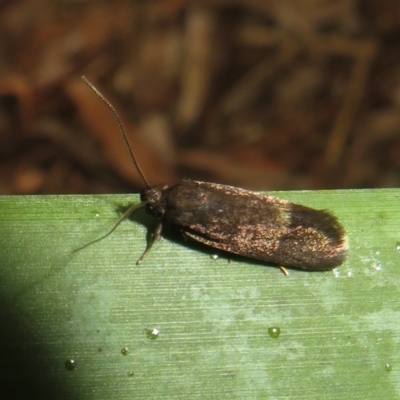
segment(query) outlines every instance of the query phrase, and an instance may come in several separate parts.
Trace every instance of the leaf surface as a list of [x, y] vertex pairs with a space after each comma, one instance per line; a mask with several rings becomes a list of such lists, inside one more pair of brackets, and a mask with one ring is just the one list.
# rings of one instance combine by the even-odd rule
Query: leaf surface
[[[348, 232], [350, 250], [348, 262], [332, 272], [314, 273], [292, 270], [287, 278], [276, 267], [236, 258], [230, 262], [223, 256], [213, 259], [213, 252], [172, 236], [156, 244], [141, 266], [134, 265], [146, 246], [146, 234], [154, 228], [156, 221], [142, 210], [120, 225], [114, 233], [105, 239], [73, 254], [73, 250], [106, 233], [118, 219], [120, 209], [139, 202], [138, 195], [66, 196], [17, 196], [0, 197], [1, 224], [0, 247], [0, 353], [2, 361], [0, 385], [9, 398], [21, 398], [130, 399], [135, 398], [214, 399], [271, 398], [275, 399], [400, 398], [400, 214], [399, 189], [277, 193], [279, 197], [319, 209], [329, 209], [338, 217]], [[270, 337], [269, 328], [280, 328], [280, 338]], [[157, 339], [149, 333], [154, 327], [159, 331]], [[75, 369], [69, 370], [68, 360], [75, 360]]]

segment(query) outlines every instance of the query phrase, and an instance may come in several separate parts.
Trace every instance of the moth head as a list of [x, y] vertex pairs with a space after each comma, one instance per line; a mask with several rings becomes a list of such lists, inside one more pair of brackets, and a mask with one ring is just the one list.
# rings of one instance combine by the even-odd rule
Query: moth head
[[146, 203], [147, 209], [153, 214], [159, 217], [163, 216], [165, 212], [165, 206], [163, 198], [163, 192], [168, 187], [156, 188], [147, 188], [141, 191], [140, 197], [142, 202]]

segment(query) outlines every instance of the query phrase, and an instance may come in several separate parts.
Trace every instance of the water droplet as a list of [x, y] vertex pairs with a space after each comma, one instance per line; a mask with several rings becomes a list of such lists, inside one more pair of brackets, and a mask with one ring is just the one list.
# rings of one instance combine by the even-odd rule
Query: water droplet
[[340, 272], [338, 268], [336, 268], [332, 270], [333, 273], [336, 278], [339, 278], [340, 276]]
[[211, 258], [214, 260], [217, 260], [219, 257], [219, 255], [217, 254], [211, 254]]
[[100, 215], [97, 211], [95, 215], [97, 218], [100, 217]]
[[379, 263], [375, 262], [373, 265], [373, 268], [377, 271], [381, 271], [382, 269], [382, 265]]
[[391, 370], [392, 372], [392, 365], [390, 363], [386, 363], [385, 366], [386, 371], [390, 372]]
[[64, 365], [66, 370], [71, 371], [75, 370], [76, 366], [76, 363], [74, 359], [69, 359], [65, 361]]
[[159, 334], [159, 330], [155, 328], [151, 328], [153, 329], [147, 329], [146, 331], [146, 335], [148, 339], [150, 339], [154, 340], [158, 338]]
[[128, 377], [133, 377], [134, 376], [134, 372], [133, 371], [129, 371], [127, 374]]
[[353, 277], [353, 272], [352, 271], [348, 271], [347, 273], [347, 277]]
[[271, 338], [279, 338], [281, 331], [279, 327], [270, 327], [269, 329], [268, 327], [268, 332]]
[[376, 255], [380, 255], [380, 251], [376, 251], [375, 255], [376, 253]]
[[400, 241], [399, 241], [397, 242], [396, 243], [396, 251], [400, 251]]
[[129, 352], [127, 347], [125, 347], [121, 349], [121, 354], [124, 356], [128, 355]]

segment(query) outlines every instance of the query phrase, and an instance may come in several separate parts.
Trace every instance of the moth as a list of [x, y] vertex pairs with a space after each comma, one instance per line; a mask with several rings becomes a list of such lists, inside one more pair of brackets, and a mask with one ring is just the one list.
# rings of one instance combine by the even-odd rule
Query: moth
[[317, 210], [274, 197], [231, 186], [184, 179], [173, 186], [151, 187], [147, 181], [137, 162], [117, 112], [104, 96], [84, 77], [85, 81], [110, 108], [116, 117], [121, 133], [133, 161], [145, 185], [140, 195], [141, 203], [130, 207], [107, 234], [77, 250], [103, 239], [114, 231], [120, 223], [138, 209], [145, 207], [148, 212], [160, 220], [151, 242], [137, 262], [138, 265], [150, 250], [154, 242], [161, 238], [163, 226], [168, 225], [175, 227], [186, 238], [223, 251], [283, 266], [298, 268], [310, 271], [322, 271], [332, 269], [342, 264], [346, 259], [348, 251], [348, 244], [345, 230], [335, 216], [324, 210]]

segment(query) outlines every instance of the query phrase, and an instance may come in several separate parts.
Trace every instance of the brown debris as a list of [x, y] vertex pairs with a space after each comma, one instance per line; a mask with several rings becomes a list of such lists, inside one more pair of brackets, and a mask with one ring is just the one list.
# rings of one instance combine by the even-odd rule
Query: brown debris
[[120, 115], [146, 177], [153, 184], [177, 182], [183, 176], [260, 190], [312, 188], [349, 188], [399, 186], [400, 179], [400, 7], [397, 1], [342, 0], [324, 1], [207, 0], [203, 1], [165, 0], [146, 2], [129, 2], [118, 0], [111, 2], [59, 2], [23, 0], [1, 4], [0, 23], [2, 30], [0, 42], [0, 193], [107, 193], [137, 191], [144, 187], [125, 148], [112, 113], [79, 77], [84, 74], [106, 95]]

